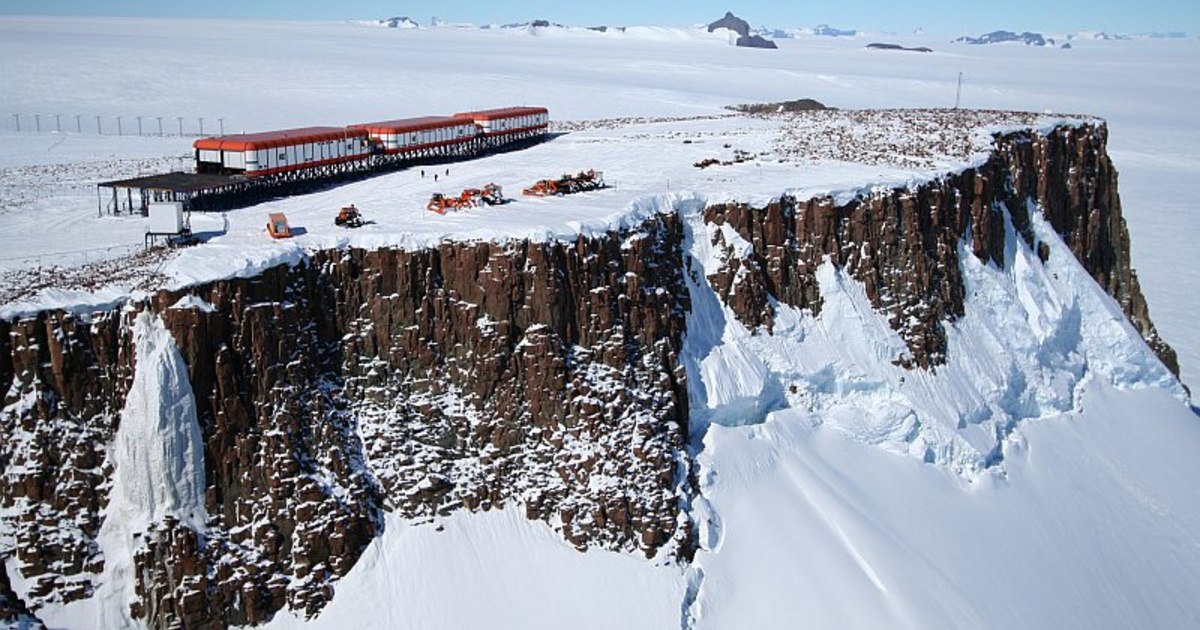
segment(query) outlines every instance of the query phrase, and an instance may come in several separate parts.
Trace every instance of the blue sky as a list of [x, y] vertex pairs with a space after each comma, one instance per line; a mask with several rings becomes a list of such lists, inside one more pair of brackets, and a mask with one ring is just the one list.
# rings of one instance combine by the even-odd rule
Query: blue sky
[[1193, 36], [1200, 35], [1200, 0], [1160, 0], [1144, 2], [1125, 0], [1008, 0], [1000, 3], [965, 0], [938, 0], [910, 3], [882, 0], [782, 3], [777, 0], [701, 0], [673, 3], [618, 0], [587, 2], [552, 0], [532, 0], [505, 3], [481, 0], [406, 2], [375, 0], [349, 0], [341, 2], [326, 0], [210, 0], [182, 3], [157, 0], [0, 0], [0, 14], [237, 18], [303, 20], [338, 20], [409, 16], [425, 24], [434, 16], [451, 22], [506, 23], [541, 18], [577, 26], [633, 24], [679, 26], [714, 20], [730, 9], [753, 24], [777, 27], [813, 26], [824, 23], [839, 28], [909, 32], [919, 27], [927, 32], [948, 34], [979, 33], [997, 29], [1051, 31], [1099, 30], [1121, 33], [1182, 30]]

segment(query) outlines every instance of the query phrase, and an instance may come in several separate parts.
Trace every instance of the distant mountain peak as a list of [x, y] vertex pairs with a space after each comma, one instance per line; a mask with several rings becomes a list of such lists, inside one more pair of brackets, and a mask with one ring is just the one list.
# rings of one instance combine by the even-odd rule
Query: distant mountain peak
[[1018, 42], [1033, 46], [1054, 46], [1055, 42], [1039, 33], [1029, 32], [1018, 33], [1004, 30], [997, 30], [978, 37], [963, 36], [952, 41], [956, 43], [965, 43], [975, 45], [979, 45], [1012, 42]]
[[407, 16], [400, 16], [379, 20], [379, 24], [391, 28], [407, 28], [414, 29], [420, 27], [418, 23]]
[[821, 24], [813, 29], [813, 35], [839, 37], [843, 36], [850, 37], [857, 35], [857, 31], [853, 29], [848, 30], [835, 28], [825, 24]]

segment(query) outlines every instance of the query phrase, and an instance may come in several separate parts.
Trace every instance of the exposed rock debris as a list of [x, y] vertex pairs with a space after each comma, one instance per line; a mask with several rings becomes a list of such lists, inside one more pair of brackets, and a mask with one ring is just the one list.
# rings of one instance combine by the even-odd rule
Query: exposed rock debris
[[578, 120], [554, 120], [550, 122], [549, 128], [552, 133], [564, 133], [594, 130], [607, 130], [618, 129], [638, 125], [667, 123], [689, 121], [711, 120], [733, 116], [735, 114], [716, 114], [712, 115], [681, 117], [635, 117], [604, 119]]
[[[826, 109], [762, 115], [782, 118], [787, 123], [776, 145], [776, 152], [785, 159], [804, 165], [830, 161], [894, 167], [916, 170], [944, 169], [946, 165], [970, 160], [973, 156], [989, 154], [993, 149], [992, 136], [980, 130], [1012, 128], [1031, 128], [1046, 120], [1045, 114], [1006, 111], [939, 109], [861, 110], [832, 110]], [[1082, 124], [1096, 121], [1090, 117], [1059, 115], [1060, 120]]]
[[786, 101], [766, 103], [750, 103], [728, 106], [727, 109], [748, 114], [764, 114], [793, 113], [803, 111], [824, 110], [829, 108], [822, 103], [812, 98], [803, 98]]
[[40, 291], [50, 288], [93, 292], [119, 283], [131, 291], [149, 291], [165, 284], [166, 278], [160, 271], [164, 262], [174, 255], [175, 250], [164, 247], [143, 249], [138, 245], [133, 253], [113, 258], [98, 256], [101, 260], [78, 266], [57, 265], [0, 272], [0, 304], [7, 304], [36, 295]]
[[111, 159], [84, 163], [36, 165], [0, 168], [0, 213], [16, 208], [30, 205], [39, 199], [65, 193], [95, 194], [95, 185], [100, 182], [135, 177], [146, 173], [179, 170], [190, 156], [132, 159]]

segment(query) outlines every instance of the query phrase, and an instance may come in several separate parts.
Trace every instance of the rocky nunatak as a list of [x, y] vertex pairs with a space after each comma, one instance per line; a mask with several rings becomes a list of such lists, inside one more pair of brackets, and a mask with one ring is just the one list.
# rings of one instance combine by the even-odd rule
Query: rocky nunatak
[[689, 302], [681, 273], [682, 231], [678, 217], [663, 214], [634, 229], [566, 242], [448, 243], [418, 251], [321, 251], [299, 266], [271, 268], [258, 277], [217, 282], [80, 318], [60, 311], [0, 324], [0, 384], [8, 393], [1, 421], [6, 434], [19, 436], [0, 445], [0, 494], [14, 515], [3, 527], [13, 530], [18, 570], [36, 584], [25, 603], [32, 609], [91, 596], [105, 560], [96, 541], [115, 465], [106, 448], [113, 439], [134, 371], [131, 326], [137, 310], [150, 309], [163, 319], [187, 365], [205, 445], [207, 526], [200, 532], [172, 518], [157, 523], [135, 542], [136, 596], [130, 612], [153, 627], [215, 628], [261, 622], [283, 607], [315, 615], [384, 523], [384, 509], [424, 522], [453, 510], [521, 509], [532, 519], [545, 520], [572, 544], [687, 559], [695, 548], [690, 523], [679, 517], [691, 492], [683, 446], [686, 439], [686, 382], [678, 360]]
[[720, 231], [713, 233], [728, 254], [725, 267], [708, 280], [748, 328], [771, 330], [774, 312], [770, 298], [819, 314], [821, 303], [815, 271], [826, 257], [864, 284], [868, 296], [906, 341], [911, 355], [895, 359], [904, 365], [935, 368], [946, 360], [946, 334], [942, 324], [963, 315], [965, 294], [959, 258], [959, 242], [967, 237], [973, 254], [1002, 268], [1005, 264], [1006, 210], [1017, 233], [1044, 258], [1049, 248], [1035, 241], [1028, 214], [1038, 207], [1092, 277], [1120, 304], [1125, 314], [1174, 375], [1179, 369], [1175, 352], [1157, 335], [1130, 262], [1129, 239], [1117, 189], [1117, 173], [1106, 152], [1107, 129], [1102, 125], [1059, 126], [1047, 134], [1019, 132], [996, 136], [996, 150], [985, 164], [911, 188], [874, 193], [840, 206], [829, 196], [802, 201], [786, 196], [762, 209], [734, 203], [709, 206], [704, 219], [714, 225], [728, 224], [753, 247], [750, 256], [735, 256], [732, 244], [722, 243]]

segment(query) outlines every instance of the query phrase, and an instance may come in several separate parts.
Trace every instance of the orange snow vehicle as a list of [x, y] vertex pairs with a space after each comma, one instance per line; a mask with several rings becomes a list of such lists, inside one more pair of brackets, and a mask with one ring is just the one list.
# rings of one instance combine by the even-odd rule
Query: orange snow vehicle
[[362, 215], [352, 203], [350, 206], [341, 208], [334, 222], [337, 226], [349, 228], [357, 228], [363, 225]]
[[530, 196], [536, 196], [543, 197], [552, 195], [556, 196], [596, 190], [606, 187], [603, 177], [603, 173], [591, 169], [574, 175], [566, 174], [557, 179], [546, 179], [538, 181], [533, 186], [523, 190], [523, 194]]
[[504, 198], [502, 188], [498, 184], [492, 183], [487, 183], [478, 193], [478, 197], [481, 202], [488, 205], [500, 205], [505, 203], [506, 199]]
[[286, 217], [284, 213], [270, 213], [267, 225], [267, 232], [273, 238], [278, 239], [291, 237], [291, 231]]
[[470, 208], [474, 205], [469, 195], [451, 196], [445, 195], [441, 193], [434, 193], [427, 205], [427, 210], [441, 214], [445, 214], [448, 211]]
[[504, 199], [501, 187], [494, 183], [488, 183], [481, 189], [473, 188], [465, 189], [457, 196], [449, 196], [438, 193], [434, 193], [427, 205], [427, 210], [441, 214], [451, 210], [460, 210], [473, 208], [481, 204], [494, 205], [504, 203]]

